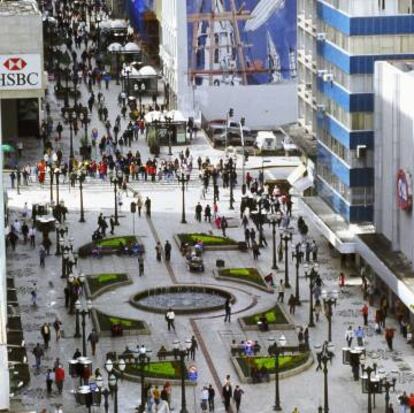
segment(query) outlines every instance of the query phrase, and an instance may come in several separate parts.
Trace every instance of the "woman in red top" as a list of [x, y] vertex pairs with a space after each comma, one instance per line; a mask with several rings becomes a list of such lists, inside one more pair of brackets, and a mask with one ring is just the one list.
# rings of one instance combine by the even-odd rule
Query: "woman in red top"
[[65, 372], [62, 366], [60, 364], [55, 370], [55, 382], [59, 392], [59, 394], [61, 394], [63, 389], [63, 385], [65, 378]]

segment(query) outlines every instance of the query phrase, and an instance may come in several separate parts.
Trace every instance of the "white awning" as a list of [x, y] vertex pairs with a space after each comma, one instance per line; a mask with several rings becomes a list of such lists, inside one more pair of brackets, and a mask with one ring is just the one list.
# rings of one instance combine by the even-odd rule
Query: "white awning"
[[313, 186], [313, 179], [308, 175], [301, 178], [294, 183], [293, 186], [298, 192], [302, 193], [308, 189], [309, 188]]
[[293, 186], [294, 186], [295, 182], [304, 177], [304, 176], [307, 171], [307, 170], [306, 166], [302, 163], [287, 177], [288, 182]]

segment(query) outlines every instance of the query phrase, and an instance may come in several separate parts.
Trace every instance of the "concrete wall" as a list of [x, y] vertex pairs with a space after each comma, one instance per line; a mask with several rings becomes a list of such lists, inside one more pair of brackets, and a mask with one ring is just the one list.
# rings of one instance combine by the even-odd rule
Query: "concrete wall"
[[414, 75], [403, 72], [387, 62], [378, 62], [375, 66], [375, 139], [375, 223], [378, 232], [383, 233], [385, 237], [391, 241], [393, 249], [402, 251], [409, 261], [413, 262], [414, 256], [414, 225], [413, 212], [399, 209], [397, 199], [397, 174], [401, 168], [413, 176], [414, 170], [412, 159], [414, 151], [414, 134], [412, 97], [414, 93]]
[[194, 90], [195, 100], [204, 116], [209, 120], [225, 118], [229, 108], [233, 108], [237, 119], [243, 115], [246, 119], [246, 125], [254, 129], [270, 129], [284, 124], [296, 122], [297, 118], [297, 105], [298, 103], [296, 97], [297, 85], [294, 81], [290, 83], [273, 85], [245, 86], [198, 87]]

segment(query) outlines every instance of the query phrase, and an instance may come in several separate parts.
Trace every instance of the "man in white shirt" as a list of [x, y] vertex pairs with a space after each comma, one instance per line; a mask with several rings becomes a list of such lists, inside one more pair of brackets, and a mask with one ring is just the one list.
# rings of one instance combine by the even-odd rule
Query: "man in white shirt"
[[166, 314], [166, 322], [167, 320], [168, 331], [170, 331], [172, 327], [175, 332], [175, 324], [174, 326], [175, 315], [174, 311], [170, 308], [169, 308]]

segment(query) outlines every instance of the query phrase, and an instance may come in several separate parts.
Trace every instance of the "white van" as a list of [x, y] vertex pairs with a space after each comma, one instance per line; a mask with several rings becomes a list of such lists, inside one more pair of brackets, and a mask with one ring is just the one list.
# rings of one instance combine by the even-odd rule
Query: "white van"
[[278, 149], [280, 149], [280, 144], [278, 148], [278, 145], [277, 138], [273, 132], [269, 131], [259, 131], [255, 140], [255, 142], [254, 146], [262, 152], [265, 151], [274, 151]]

